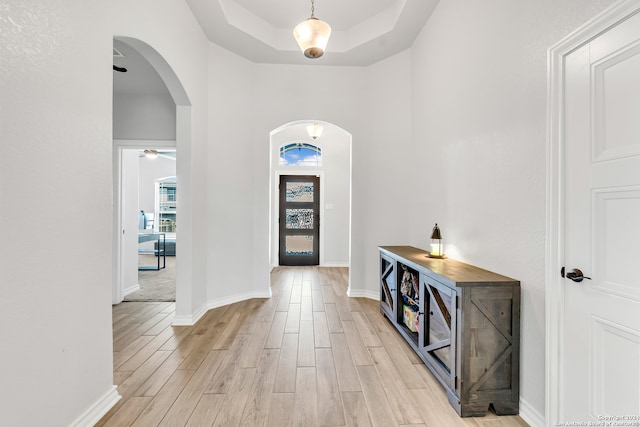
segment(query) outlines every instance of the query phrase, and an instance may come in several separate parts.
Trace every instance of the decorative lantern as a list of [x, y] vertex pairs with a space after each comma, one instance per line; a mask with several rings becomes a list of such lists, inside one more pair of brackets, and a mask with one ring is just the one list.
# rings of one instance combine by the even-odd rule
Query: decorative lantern
[[443, 252], [442, 235], [437, 223], [436, 223], [432, 231], [431, 238], [431, 242], [429, 254], [429, 257], [434, 258], [444, 258], [445, 256]]

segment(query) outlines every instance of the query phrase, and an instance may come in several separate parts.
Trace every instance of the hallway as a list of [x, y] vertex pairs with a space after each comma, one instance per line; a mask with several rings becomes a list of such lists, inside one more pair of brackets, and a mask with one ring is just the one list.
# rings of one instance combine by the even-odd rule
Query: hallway
[[377, 300], [347, 297], [348, 268], [280, 267], [271, 272], [273, 298], [249, 300], [210, 310], [194, 327], [171, 327], [175, 304], [168, 302], [127, 302], [113, 307], [114, 352], [114, 380], [123, 399], [96, 425], [101, 426], [195, 426], [300, 426], [392, 426], [397, 425], [430, 426], [520, 427], [528, 425], [518, 417], [498, 417], [490, 412], [483, 418], [459, 418], [448, 403], [444, 390], [386, 319], [381, 316]]

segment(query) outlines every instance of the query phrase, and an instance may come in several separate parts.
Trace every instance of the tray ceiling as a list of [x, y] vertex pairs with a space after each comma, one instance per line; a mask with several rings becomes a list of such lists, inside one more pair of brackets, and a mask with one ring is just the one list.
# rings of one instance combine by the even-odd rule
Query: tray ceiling
[[331, 25], [332, 33], [325, 56], [314, 60], [304, 58], [291, 34], [295, 25], [309, 17], [311, 10], [311, 0], [186, 0], [198, 22], [210, 41], [257, 63], [346, 65], [359, 66], [369, 65], [411, 47], [439, 0], [315, 0], [315, 16]]

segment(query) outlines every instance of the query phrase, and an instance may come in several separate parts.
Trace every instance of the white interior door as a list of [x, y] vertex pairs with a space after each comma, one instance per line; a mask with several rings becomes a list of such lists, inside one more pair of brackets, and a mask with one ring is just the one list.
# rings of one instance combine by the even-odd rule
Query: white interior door
[[121, 246], [122, 290], [122, 297], [139, 290], [138, 277], [138, 260], [139, 192], [138, 188], [139, 170], [139, 149], [122, 149], [121, 177], [122, 181], [121, 190], [121, 211], [122, 225], [121, 236], [122, 242]]
[[560, 330], [559, 399], [559, 421], [604, 421], [608, 417], [638, 416], [640, 412], [640, 275], [635, 262], [640, 262], [640, 13], [614, 26], [566, 56], [564, 89], [565, 153], [565, 180], [564, 263], [567, 272], [576, 273], [575, 268], [591, 278], [577, 281], [564, 278], [564, 304], [560, 318], [564, 325]]

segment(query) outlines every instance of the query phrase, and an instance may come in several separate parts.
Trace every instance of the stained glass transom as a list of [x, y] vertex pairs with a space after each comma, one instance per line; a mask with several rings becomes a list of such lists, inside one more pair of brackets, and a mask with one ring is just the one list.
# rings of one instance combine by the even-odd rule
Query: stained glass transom
[[298, 142], [280, 146], [280, 159], [279, 164], [282, 166], [299, 166], [316, 167], [322, 165], [322, 152], [321, 148], [304, 142]]
[[314, 201], [314, 182], [286, 182], [286, 202], [299, 202], [306, 203]]

